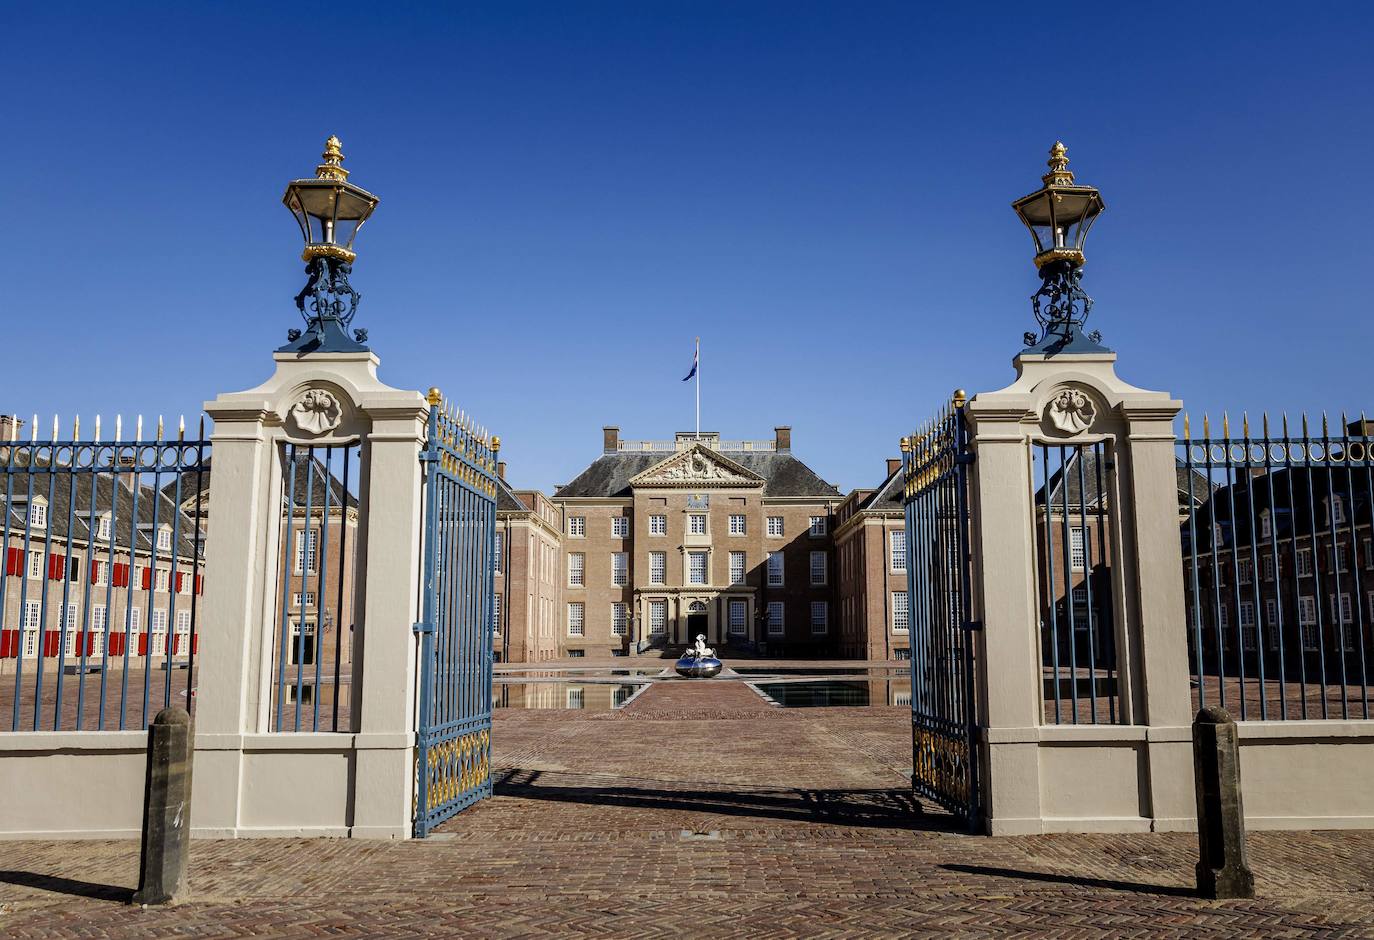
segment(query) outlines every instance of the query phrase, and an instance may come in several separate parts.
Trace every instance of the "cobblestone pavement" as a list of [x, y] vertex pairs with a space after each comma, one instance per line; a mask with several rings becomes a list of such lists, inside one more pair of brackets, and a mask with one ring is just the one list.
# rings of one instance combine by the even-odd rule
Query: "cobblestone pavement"
[[1374, 937], [1374, 833], [1251, 833], [1250, 848], [1259, 898], [1249, 902], [1207, 902], [1190, 896], [1195, 835], [981, 837], [954, 832], [947, 815], [922, 811], [908, 795], [909, 713], [900, 708], [784, 709], [770, 707], [742, 683], [657, 684], [620, 712], [509, 711], [496, 718], [497, 796], [452, 820], [424, 842], [384, 843], [341, 840], [196, 841], [192, 846], [192, 897], [174, 908], [142, 911], [122, 903], [135, 879], [138, 847], [134, 842], [0, 843], [0, 936], [17, 938], [314, 936], [617, 937], [1061, 936], [1066, 937]]

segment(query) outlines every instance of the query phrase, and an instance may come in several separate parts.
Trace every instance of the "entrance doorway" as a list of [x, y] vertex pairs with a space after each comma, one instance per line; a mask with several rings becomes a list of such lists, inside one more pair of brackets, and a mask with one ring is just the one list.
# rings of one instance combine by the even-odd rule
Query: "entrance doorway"
[[[700, 601], [694, 601], [689, 604], [687, 618], [687, 636], [685, 640], [686, 645], [693, 645], [698, 635], [706, 635], [708, 631], [708, 617], [706, 605]], [[709, 635], [706, 640], [709, 642]]]

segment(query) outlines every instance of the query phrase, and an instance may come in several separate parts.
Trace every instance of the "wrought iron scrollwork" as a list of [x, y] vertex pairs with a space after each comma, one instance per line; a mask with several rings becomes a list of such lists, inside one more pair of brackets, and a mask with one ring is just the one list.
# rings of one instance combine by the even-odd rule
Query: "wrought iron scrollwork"
[[[1069, 262], [1052, 262], [1041, 269], [1042, 285], [1031, 298], [1034, 314], [1040, 326], [1040, 335], [1028, 330], [1023, 336], [1025, 345], [1031, 346], [1057, 336], [1065, 343], [1071, 342], [1076, 334], [1081, 333], [1093, 306], [1093, 300], [1081, 286], [1082, 266]], [[1094, 331], [1084, 335], [1094, 343], [1100, 342], [1100, 333]]]
[[348, 278], [351, 273], [351, 264], [341, 259], [332, 257], [314, 257], [306, 264], [306, 272], [309, 277], [305, 286], [295, 299], [298, 309], [307, 322], [307, 328], [321, 334], [323, 321], [334, 320], [345, 329], [355, 316], [361, 295], [352, 288]]

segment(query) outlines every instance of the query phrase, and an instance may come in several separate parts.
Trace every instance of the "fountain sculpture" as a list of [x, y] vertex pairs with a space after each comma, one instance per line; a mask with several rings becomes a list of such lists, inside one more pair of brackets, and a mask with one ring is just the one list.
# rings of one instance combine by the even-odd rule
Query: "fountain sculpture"
[[714, 649], [706, 647], [704, 634], [697, 634], [695, 646], [689, 646], [676, 664], [676, 672], [681, 676], [687, 678], [712, 678], [718, 675], [723, 668], [720, 660], [716, 658]]

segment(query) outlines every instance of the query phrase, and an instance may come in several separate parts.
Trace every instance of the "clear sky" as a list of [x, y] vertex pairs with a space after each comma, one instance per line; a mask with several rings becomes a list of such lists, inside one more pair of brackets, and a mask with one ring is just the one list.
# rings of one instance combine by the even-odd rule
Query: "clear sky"
[[547, 488], [566, 481], [599, 452], [602, 424], [618, 424], [626, 438], [664, 438], [693, 424], [692, 338], [702, 336], [702, 426], [735, 438], [768, 438], [775, 423], [793, 425], [795, 452], [843, 489], [876, 483], [898, 440], [960, 385], [973, 392], [1007, 384], [1036, 286], [1030, 240], [1008, 203], [1038, 187], [1049, 144], [1062, 137], [1080, 181], [1101, 187], [1108, 209], [1089, 239], [1085, 286], [1097, 302], [1092, 318], [1129, 381], [1174, 392], [1194, 411], [1374, 407], [1369, 375], [1374, 214], [1374, 5], [1349, 3], [1028, 4], [586, 2], [445, 4], [13, 3], [0, 6], [0, 315], [4, 327], [1, 411], [195, 414], [205, 398], [257, 384], [298, 316], [291, 299], [303, 283], [298, 229], [279, 201], [286, 180], [312, 173], [326, 135], [339, 134], [355, 181], [382, 199], [360, 238], [353, 282], [364, 296], [358, 317], [391, 385], [440, 388], [502, 437], [514, 484]]

